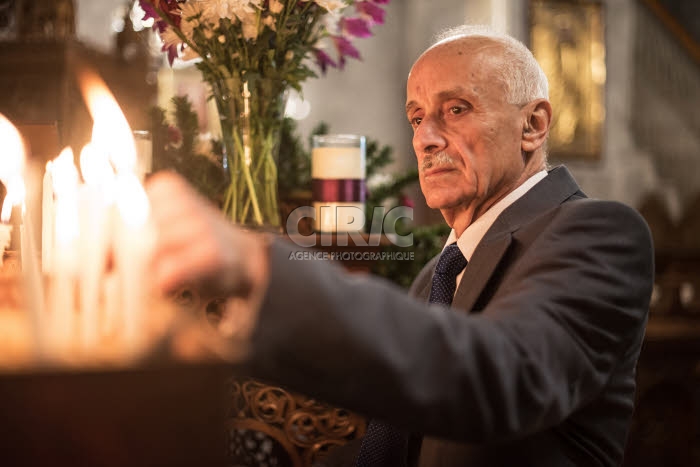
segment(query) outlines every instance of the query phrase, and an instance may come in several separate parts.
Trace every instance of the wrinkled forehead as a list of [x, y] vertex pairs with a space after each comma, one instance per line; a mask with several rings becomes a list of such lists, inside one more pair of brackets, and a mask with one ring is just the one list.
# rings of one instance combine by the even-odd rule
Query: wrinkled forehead
[[409, 73], [409, 77], [416, 68], [426, 63], [430, 63], [433, 67], [435, 63], [444, 62], [455, 67], [464, 66], [499, 65], [502, 63], [504, 51], [504, 45], [493, 38], [482, 36], [467, 36], [465, 37], [458, 37], [435, 44], [422, 53], [413, 65]]
[[503, 77], [499, 70], [503, 67], [504, 55], [504, 46], [494, 39], [480, 36], [475, 37], [471, 36], [453, 39], [449, 41], [440, 43], [426, 50], [414, 63], [409, 73], [407, 82], [409, 90], [413, 81], [422, 80], [421, 74], [427, 71], [434, 75], [460, 81], [462, 85], [468, 86], [480, 84], [499, 84], [505, 89], [507, 84], [503, 82]]

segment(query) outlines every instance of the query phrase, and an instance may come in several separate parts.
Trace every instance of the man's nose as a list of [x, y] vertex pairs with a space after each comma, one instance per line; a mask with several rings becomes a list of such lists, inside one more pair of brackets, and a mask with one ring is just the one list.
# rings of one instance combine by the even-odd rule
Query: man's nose
[[430, 154], [439, 150], [443, 149], [446, 143], [441, 123], [435, 118], [426, 116], [415, 128], [413, 138], [413, 144], [416, 154]]

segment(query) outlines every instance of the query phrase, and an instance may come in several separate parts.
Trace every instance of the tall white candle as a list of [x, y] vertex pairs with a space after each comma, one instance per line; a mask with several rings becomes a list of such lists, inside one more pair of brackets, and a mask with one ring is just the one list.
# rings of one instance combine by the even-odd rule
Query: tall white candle
[[100, 296], [102, 292], [101, 284], [106, 266], [109, 236], [108, 221], [111, 210], [111, 193], [114, 183], [114, 176], [106, 155], [98, 151], [89, 143], [83, 148], [80, 158], [80, 164], [85, 184], [79, 187], [78, 197], [79, 207], [80, 231], [78, 275], [80, 296], [80, 329], [84, 349], [90, 349], [98, 344], [100, 331]]
[[79, 235], [79, 222], [77, 190], [78, 186], [78, 173], [73, 161], [73, 154], [70, 148], [65, 148], [54, 162], [54, 191], [56, 195], [55, 210], [56, 244], [53, 260], [54, 264], [50, 297], [51, 329], [53, 336], [53, 342], [60, 350], [65, 351], [71, 346], [74, 340], [76, 329], [76, 308], [75, 291], [78, 259], [77, 252], [77, 242]]
[[24, 142], [17, 129], [4, 116], [0, 115], [0, 139], [3, 145], [3, 154], [0, 163], [0, 180], [5, 186], [7, 191], [0, 215], [0, 221], [5, 222], [9, 221], [12, 206], [22, 206], [22, 225], [20, 229], [20, 244], [25, 282], [25, 292], [29, 314], [28, 318], [35, 342], [34, 349], [41, 351], [42, 340], [40, 334], [42, 329], [43, 297], [43, 287], [42, 280], [35, 254], [31, 218], [27, 214], [26, 205], [27, 183], [30, 187], [29, 206], [34, 207], [34, 185], [33, 172], [26, 166]]
[[145, 342], [145, 317], [148, 292], [148, 284], [146, 271], [153, 243], [153, 231], [149, 219], [149, 203], [146, 193], [135, 174], [122, 174], [117, 176], [117, 206], [119, 213], [118, 228], [114, 246], [119, 280], [122, 290], [123, 320], [124, 330], [123, 337], [127, 352], [134, 353], [142, 349]]
[[100, 77], [84, 69], [78, 77], [82, 94], [94, 122], [92, 136], [92, 142], [100, 152], [107, 154], [115, 175], [115, 202], [118, 213], [115, 217], [114, 237], [112, 241], [114, 264], [116, 277], [109, 280], [110, 285], [104, 289], [111, 297], [115, 283], [121, 292], [121, 317], [122, 326], [120, 335], [126, 352], [133, 354], [142, 348], [146, 337], [143, 322], [147, 289], [145, 283], [147, 278], [146, 269], [151, 241], [149, 232], [148, 215], [148, 200], [137, 175], [137, 156], [134, 136], [128, 123], [112, 94]]
[[55, 239], [55, 210], [54, 201], [53, 178], [51, 172], [52, 162], [48, 162], [46, 168], [43, 179], [42, 188], [42, 233], [41, 238], [42, 244], [41, 255], [43, 272], [48, 274], [52, 271], [53, 251]]
[[148, 174], [150, 174], [152, 170], [152, 139], [149, 131], [138, 130], [133, 132], [136, 150], [137, 158], [136, 172], [139, 179], [143, 182]]
[[22, 273], [25, 283], [25, 298], [28, 310], [30, 314], [30, 322], [31, 330], [34, 340], [34, 347], [35, 353], [38, 358], [43, 358], [45, 350], [45, 341], [44, 337], [46, 326], [44, 303], [44, 292], [43, 279], [37, 255], [33, 223], [31, 217], [25, 212], [20, 230]]
[[4, 223], [0, 223], [0, 267], [3, 267], [3, 262], [5, 250], [9, 247], [10, 242], [11, 238], [12, 226], [9, 224]]

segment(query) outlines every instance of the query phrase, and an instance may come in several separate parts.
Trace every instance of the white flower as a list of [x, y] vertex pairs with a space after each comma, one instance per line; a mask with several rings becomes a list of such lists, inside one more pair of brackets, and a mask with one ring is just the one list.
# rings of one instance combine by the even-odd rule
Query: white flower
[[275, 18], [271, 15], [266, 15], [263, 20], [263, 24], [269, 27], [272, 31], [276, 31], [276, 23]]
[[243, 17], [262, 9], [261, 4], [263, 0], [200, 0], [199, 2], [203, 9], [203, 17], [214, 24], [218, 24], [219, 19], [226, 18], [232, 19], [235, 17], [243, 21]]
[[188, 19], [196, 16], [200, 14], [203, 10], [202, 6], [200, 2], [193, 2], [189, 3], [184, 3], [177, 5], [181, 12], [180, 14], [183, 19]]
[[166, 28], [163, 32], [159, 33], [164, 49], [168, 49], [175, 46], [179, 47], [182, 43], [182, 41], [178, 35], [170, 28]]
[[164, 49], [168, 49], [172, 47], [176, 47], [178, 51], [178, 58], [184, 61], [188, 61], [200, 57], [194, 50], [189, 47], [183, 46], [182, 40], [180, 38], [171, 28], [168, 28], [159, 34], [162, 41]]
[[241, 22], [243, 37], [249, 40], [253, 40], [257, 39], [258, 35], [258, 22], [257, 13], [254, 11], [249, 13], [245, 13], [239, 17]]
[[180, 59], [184, 61], [187, 61], [196, 59], [200, 57], [198, 53], [192, 49], [192, 48], [185, 45], [182, 50], [180, 54]]
[[331, 13], [343, 8], [347, 7], [346, 1], [342, 0], [314, 0], [317, 4]]
[[271, 13], [276, 14], [280, 13], [284, 8], [284, 4], [278, 0], [270, 0], [269, 5], [269, 9]]
[[[182, 20], [180, 25], [180, 29], [187, 38], [192, 40], [193, 30], [201, 24], [200, 20], [195, 17], [202, 13], [202, 6], [196, 2], [194, 3], [188, 3], [180, 4], [179, 7], [181, 11], [181, 16]], [[206, 25], [204, 25], [205, 29]]]

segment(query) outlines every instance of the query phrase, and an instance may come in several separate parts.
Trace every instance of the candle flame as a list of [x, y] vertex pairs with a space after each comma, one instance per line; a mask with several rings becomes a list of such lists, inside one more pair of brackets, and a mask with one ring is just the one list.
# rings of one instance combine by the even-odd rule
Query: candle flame
[[146, 224], [150, 210], [150, 204], [146, 193], [138, 178], [135, 174], [125, 174], [117, 177], [117, 183], [119, 195], [117, 202], [117, 206], [124, 223], [130, 227], [137, 228]]
[[105, 197], [105, 201], [109, 204], [113, 201], [115, 188], [115, 174], [111, 165], [110, 165], [108, 156], [103, 152], [93, 143], [88, 143], [83, 148], [80, 155], [80, 167], [83, 179], [87, 185], [99, 187], [102, 194]]
[[50, 169], [52, 174], [54, 191], [57, 197], [66, 197], [73, 196], [77, 191], [79, 179], [77, 169], [74, 163], [74, 157], [73, 152], [70, 147], [66, 147], [61, 152], [57, 158], [52, 162], [50, 166], [47, 163], [47, 169]]
[[6, 196], [0, 214], [0, 221], [7, 223], [10, 219], [13, 206], [23, 205], [26, 191], [23, 175], [25, 160], [25, 153], [24, 144], [21, 136], [16, 128], [7, 118], [0, 114], [0, 139], [3, 147], [0, 159], [0, 181], [5, 185], [6, 191]]
[[137, 153], [131, 129], [115, 98], [102, 79], [93, 71], [84, 68], [79, 74], [78, 79], [83, 97], [94, 122], [93, 126], [92, 143], [96, 146], [98, 151], [108, 155], [110, 161], [117, 173], [130, 173], [134, 171], [137, 161]]

